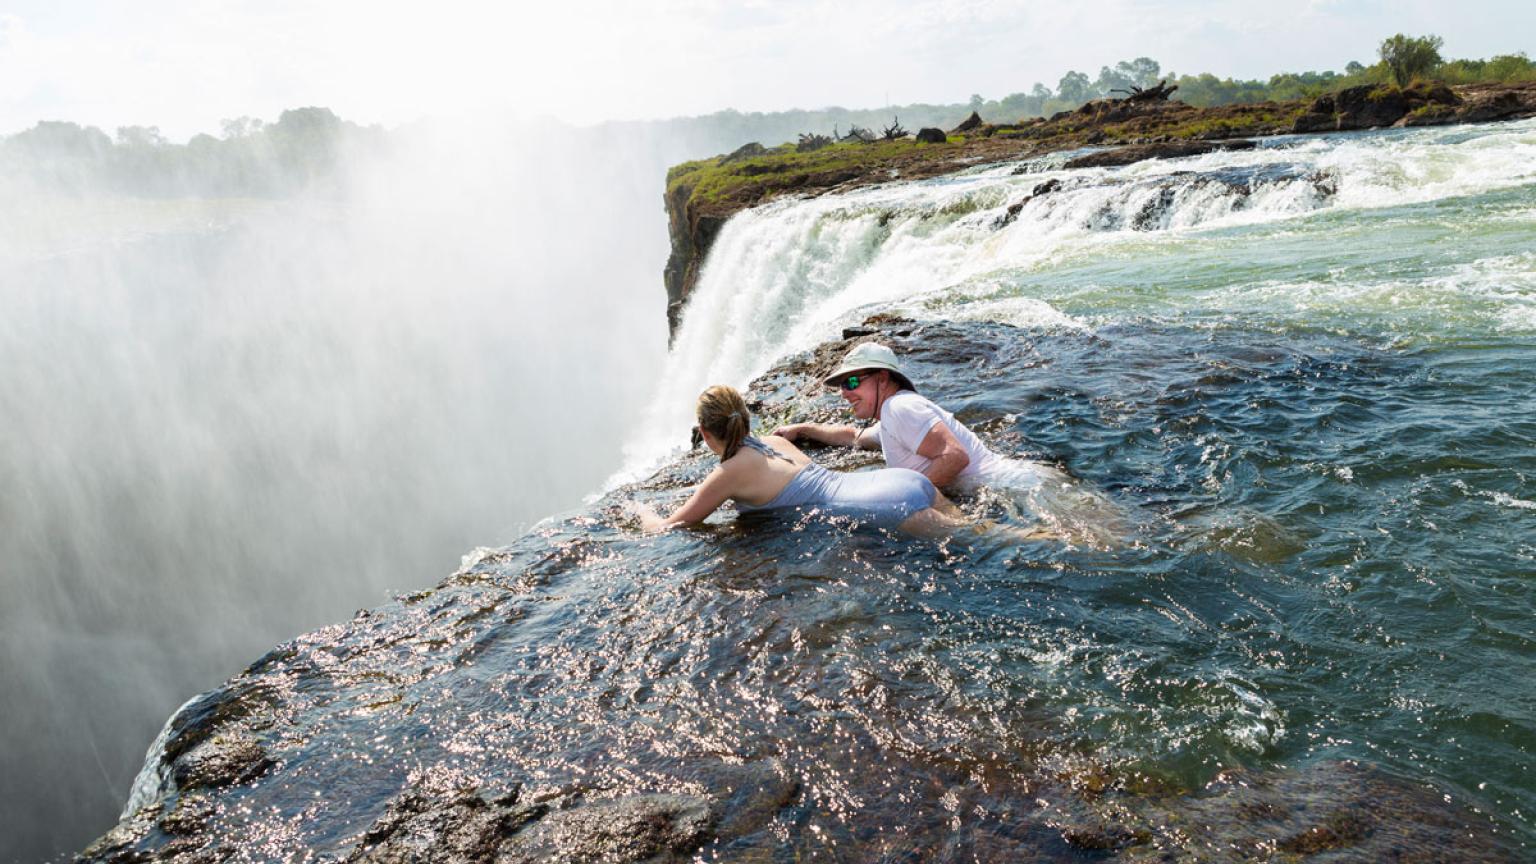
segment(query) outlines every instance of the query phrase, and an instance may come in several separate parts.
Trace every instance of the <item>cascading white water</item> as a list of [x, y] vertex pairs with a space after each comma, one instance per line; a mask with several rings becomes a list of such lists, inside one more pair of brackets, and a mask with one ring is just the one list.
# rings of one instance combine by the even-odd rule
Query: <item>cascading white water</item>
[[[1063, 170], [1064, 155], [924, 182], [894, 184], [821, 198], [783, 200], [735, 215], [720, 232], [690, 299], [647, 421], [626, 447], [626, 468], [616, 480], [640, 475], [683, 441], [694, 397], [710, 383], [743, 386], [778, 359], [836, 336], [840, 328], [882, 309], [922, 318], [988, 318], [1037, 327], [1084, 327], [1085, 318], [1158, 313], [1161, 290], [1114, 288], [1116, 278], [1139, 283], [1150, 278], [1144, 268], [1161, 255], [1180, 256], [1199, 245], [1244, 247], [1244, 234], [1259, 231], [1283, 240], [1287, 226], [1343, 214], [1516, 187], [1529, 182], [1536, 148], [1536, 124], [1520, 124], [1267, 141], [1261, 148], [1171, 160], [1151, 160], [1120, 168]], [[1229, 262], [1236, 276], [1205, 302], [1239, 311], [1270, 282], [1258, 277], [1247, 283], [1240, 261]], [[1503, 312], [1518, 319], [1527, 307], [1522, 300]], [[1092, 282], [1083, 281], [1083, 268], [1094, 269]], [[1007, 209], [1023, 202], [1011, 219]]]

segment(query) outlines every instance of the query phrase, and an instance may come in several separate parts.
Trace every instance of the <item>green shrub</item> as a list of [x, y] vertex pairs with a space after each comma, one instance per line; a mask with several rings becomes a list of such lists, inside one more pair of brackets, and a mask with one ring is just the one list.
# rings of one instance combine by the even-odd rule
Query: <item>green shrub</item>
[[1409, 37], [1403, 34], [1397, 34], [1383, 41], [1379, 48], [1379, 57], [1390, 69], [1394, 79], [1399, 86], [1406, 86], [1416, 77], [1427, 75], [1443, 63], [1439, 51], [1443, 41], [1439, 36]]

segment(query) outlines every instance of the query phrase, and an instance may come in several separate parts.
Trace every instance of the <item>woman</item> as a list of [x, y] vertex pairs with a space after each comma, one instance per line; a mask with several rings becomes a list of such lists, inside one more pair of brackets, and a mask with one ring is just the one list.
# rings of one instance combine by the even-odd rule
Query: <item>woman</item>
[[854, 473], [832, 472], [815, 463], [785, 438], [773, 435], [761, 440], [750, 435], [751, 417], [741, 394], [733, 388], [719, 384], [704, 391], [697, 402], [697, 435], [722, 460], [683, 506], [665, 519], [648, 507], [635, 507], [646, 531], [664, 531], [676, 526], [698, 524], [729, 499], [734, 499], [740, 512], [796, 507], [813, 507], [925, 536], [946, 535], [963, 523], [958, 511], [923, 475], [907, 469], [890, 468]]

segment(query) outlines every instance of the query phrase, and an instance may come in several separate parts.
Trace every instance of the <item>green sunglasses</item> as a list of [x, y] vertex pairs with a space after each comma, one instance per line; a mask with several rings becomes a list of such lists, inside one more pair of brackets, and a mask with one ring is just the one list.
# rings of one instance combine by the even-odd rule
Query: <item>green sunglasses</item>
[[862, 377], [858, 375], [850, 375], [845, 379], [838, 382], [838, 386], [844, 391], [851, 391], [857, 389], [860, 385]]

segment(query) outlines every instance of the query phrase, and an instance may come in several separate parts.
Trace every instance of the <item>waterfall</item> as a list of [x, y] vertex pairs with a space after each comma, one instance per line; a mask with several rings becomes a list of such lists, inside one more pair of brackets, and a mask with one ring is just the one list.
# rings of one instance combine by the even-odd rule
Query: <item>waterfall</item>
[[1168, 160], [1150, 160], [1121, 168], [1064, 169], [1069, 153], [988, 167], [934, 180], [892, 184], [814, 198], [788, 198], [736, 214], [726, 223], [710, 252], [688, 305], [646, 421], [627, 443], [624, 479], [644, 473], [686, 438], [694, 397], [712, 382], [742, 387], [780, 358], [839, 335], [840, 329], [880, 310], [922, 318], [991, 318], [1030, 327], [1084, 327], [1088, 318], [1120, 317], [1128, 298], [1069, 303], [1091, 314], [1060, 309], [1072, 296], [1061, 277], [1089, 265], [1122, 262], [1135, 269], [1146, 255], [1183, 255], [1200, 245], [1242, 246], [1246, 235], [1284, 236], [1287, 228], [1348, 214], [1509, 188], [1529, 182], [1536, 135], [1528, 122], [1491, 127], [1421, 130], [1265, 141], [1259, 148]]
[[665, 166], [689, 155], [665, 139], [609, 141], [596, 132], [476, 123], [425, 125], [393, 133], [384, 152], [350, 154], [329, 188], [270, 198], [143, 198], [93, 190], [58, 192], [8, 173], [0, 227], [0, 574], [1, 689], [6, 693], [13, 743], [0, 765], [0, 798], [9, 812], [30, 815], [16, 849], [78, 848], [112, 823], [149, 740], [169, 712], [277, 643], [450, 574], [469, 547], [507, 543], [538, 518], [573, 505], [617, 467], [620, 440], [662, 364], [667, 336], [658, 279], [667, 251], [660, 197]]

